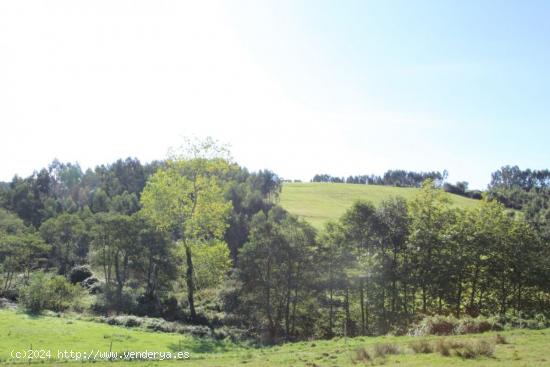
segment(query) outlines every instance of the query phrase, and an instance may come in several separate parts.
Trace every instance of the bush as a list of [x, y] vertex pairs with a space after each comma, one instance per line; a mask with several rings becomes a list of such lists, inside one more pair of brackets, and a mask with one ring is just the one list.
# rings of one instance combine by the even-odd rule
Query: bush
[[477, 317], [479, 318], [466, 318], [458, 320], [457, 324], [455, 327], [454, 334], [460, 335], [464, 334], [481, 333], [493, 330], [500, 330], [501, 328], [496, 323], [491, 320], [483, 318]]
[[102, 285], [99, 279], [93, 276], [87, 278], [80, 283], [82, 287], [86, 288], [90, 293], [91, 294], [96, 294], [101, 293], [102, 289]]
[[419, 336], [438, 335], [442, 336], [447, 335], [452, 335], [454, 331], [457, 320], [451, 317], [437, 316], [431, 317], [426, 317], [420, 321], [417, 325], [414, 326], [410, 333], [415, 336]]
[[495, 344], [508, 344], [508, 342], [505, 336], [501, 335], [502, 334], [497, 334], [495, 337]]
[[23, 287], [21, 291], [21, 303], [29, 312], [38, 313], [46, 309], [58, 312], [64, 311], [71, 308], [77, 311], [81, 311], [89, 306], [89, 298], [86, 292], [80, 286], [71, 284], [65, 277], [58, 275], [52, 275], [41, 272], [37, 272], [32, 275], [27, 286]]
[[446, 342], [448, 341], [444, 339], [439, 339], [438, 341], [437, 339], [435, 350], [443, 356], [450, 356], [451, 347], [450, 343]]
[[77, 266], [71, 269], [69, 273], [69, 279], [72, 284], [76, 284], [82, 282], [88, 278], [90, 278], [93, 274], [89, 266], [87, 265], [80, 265], [82, 266]]
[[415, 336], [422, 336], [437, 335], [441, 336], [469, 334], [474, 333], [481, 333], [489, 331], [499, 331], [503, 329], [496, 318], [490, 318], [478, 317], [474, 318], [468, 317], [461, 319], [457, 319], [450, 316], [446, 317], [442, 316], [434, 316], [430, 317], [426, 317], [410, 329], [409, 334]]
[[356, 355], [354, 359], [354, 362], [362, 361], [363, 362], [367, 362], [371, 360], [371, 357], [367, 350], [363, 347], [356, 349]]
[[461, 343], [461, 345], [454, 348], [456, 355], [465, 359], [472, 359], [477, 358], [481, 356], [492, 357], [494, 353], [494, 345], [486, 340], [481, 339], [473, 343], [469, 342]]
[[374, 347], [374, 353], [376, 357], [383, 357], [387, 355], [399, 354], [400, 352], [399, 348], [397, 345], [393, 344], [376, 344]]
[[416, 353], [418, 354], [420, 353], [425, 354], [432, 353], [433, 351], [433, 347], [428, 341], [424, 340], [420, 340], [414, 342], [410, 344], [411, 349]]
[[450, 341], [445, 339], [437, 340], [436, 349], [442, 356], [449, 356], [453, 353], [457, 356], [466, 359], [473, 359], [481, 356], [492, 357], [494, 354], [494, 344], [487, 340], [481, 339], [474, 342], [466, 341]]

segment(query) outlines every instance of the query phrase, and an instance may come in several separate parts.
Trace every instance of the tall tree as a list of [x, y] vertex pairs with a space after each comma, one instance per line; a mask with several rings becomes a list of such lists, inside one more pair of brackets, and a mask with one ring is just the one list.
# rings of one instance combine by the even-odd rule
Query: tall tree
[[211, 139], [195, 144], [191, 144], [185, 147], [183, 152], [173, 153], [166, 163], [165, 167], [160, 169], [149, 179], [141, 196], [143, 211], [159, 228], [170, 230], [180, 241], [185, 250], [187, 268], [186, 273], [186, 278], [189, 308], [191, 318], [196, 319], [194, 296], [195, 286], [192, 250], [193, 244], [223, 239], [232, 204], [225, 199], [220, 177], [229, 169], [228, 155], [224, 149]]

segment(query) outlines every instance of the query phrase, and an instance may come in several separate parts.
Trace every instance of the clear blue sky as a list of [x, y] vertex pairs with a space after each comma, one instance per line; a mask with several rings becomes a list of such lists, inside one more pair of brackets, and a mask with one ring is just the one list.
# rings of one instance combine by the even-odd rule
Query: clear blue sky
[[450, 170], [450, 181], [467, 180], [472, 188], [485, 188], [491, 172], [508, 163], [527, 168], [550, 167], [550, 110], [550, 1], [290, 1], [162, 2], [61, 1], [54, 3], [0, 4], [0, 49], [5, 56], [0, 61], [0, 119], [6, 144], [1, 145], [0, 179], [8, 180], [14, 173], [25, 175], [55, 159], [80, 162], [85, 167], [132, 155], [145, 161], [164, 157], [167, 147], [178, 143], [178, 135], [209, 135], [232, 144], [236, 160], [252, 169], [270, 168], [287, 178], [309, 179], [314, 173], [350, 174], [381, 173], [387, 169]]

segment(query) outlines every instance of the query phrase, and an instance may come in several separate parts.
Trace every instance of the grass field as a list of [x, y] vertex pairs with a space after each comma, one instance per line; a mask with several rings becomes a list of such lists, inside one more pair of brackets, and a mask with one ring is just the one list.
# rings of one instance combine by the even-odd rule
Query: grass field
[[[373, 185], [345, 184], [333, 183], [284, 183], [280, 200], [281, 205], [290, 212], [304, 218], [317, 228], [321, 228], [323, 224], [330, 220], [336, 220], [358, 199], [366, 200], [377, 204], [384, 200], [394, 196], [400, 196], [406, 199], [412, 199], [419, 190], [415, 188], [402, 188], [389, 186]], [[452, 194], [448, 194], [453, 204], [462, 207], [467, 207], [476, 205], [479, 201]]]
[[[43, 316], [35, 317], [13, 311], [1, 310], [0, 315], [0, 365], [28, 364], [26, 359], [15, 363], [9, 358], [12, 351], [51, 349], [54, 360], [58, 350], [71, 350], [75, 352], [88, 352], [95, 350], [119, 352], [130, 351], [189, 352], [189, 359], [182, 361], [140, 361], [96, 362], [92, 365], [142, 366], [186, 365], [191, 366], [304, 366], [302, 367], [374, 365], [399, 366], [408, 367], [419, 366], [550, 366], [550, 330], [517, 330], [502, 332], [509, 343], [496, 345], [493, 357], [480, 357], [470, 360], [453, 355], [446, 357], [434, 352], [429, 354], [414, 354], [410, 346], [411, 342], [423, 339], [435, 344], [439, 337], [416, 338], [412, 337], [364, 337], [347, 339], [341, 338], [328, 341], [314, 341], [286, 344], [281, 346], [258, 348], [221, 341], [217, 342], [168, 333], [159, 333], [72, 319]], [[374, 357], [375, 344], [391, 343], [399, 347], [399, 354], [382, 357]], [[445, 340], [494, 340], [495, 333], [448, 337]], [[363, 348], [374, 358], [367, 363], [356, 360], [357, 350]], [[46, 359], [36, 362], [45, 365], [80, 365], [84, 362], [69, 363]]]

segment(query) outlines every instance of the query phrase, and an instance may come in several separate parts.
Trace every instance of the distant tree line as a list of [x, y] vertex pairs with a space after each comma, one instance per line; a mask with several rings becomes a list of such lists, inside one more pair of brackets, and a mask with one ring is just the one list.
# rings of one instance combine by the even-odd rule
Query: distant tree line
[[517, 166], [505, 166], [491, 174], [491, 181], [489, 185], [490, 189], [508, 189], [519, 188], [526, 191], [545, 189], [550, 188], [550, 170], [546, 169], [542, 170], [532, 170], [530, 169], [522, 170]]
[[439, 185], [447, 178], [447, 171], [418, 172], [401, 170], [388, 170], [382, 176], [374, 175], [361, 175], [342, 177], [332, 176], [328, 174], [317, 174], [312, 178], [311, 182], [322, 182], [339, 183], [358, 184], [381, 185], [404, 187], [420, 187], [423, 182], [428, 179], [432, 180]]
[[517, 166], [505, 166], [492, 174], [492, 179], [488, 188], [488, 197], [501, 203], [507, 207], [523, 212], [525, 217], [537, 231], [544, 241], [550, 241], [550, 170], [532, 170], [530, 169], [522, 170]]

